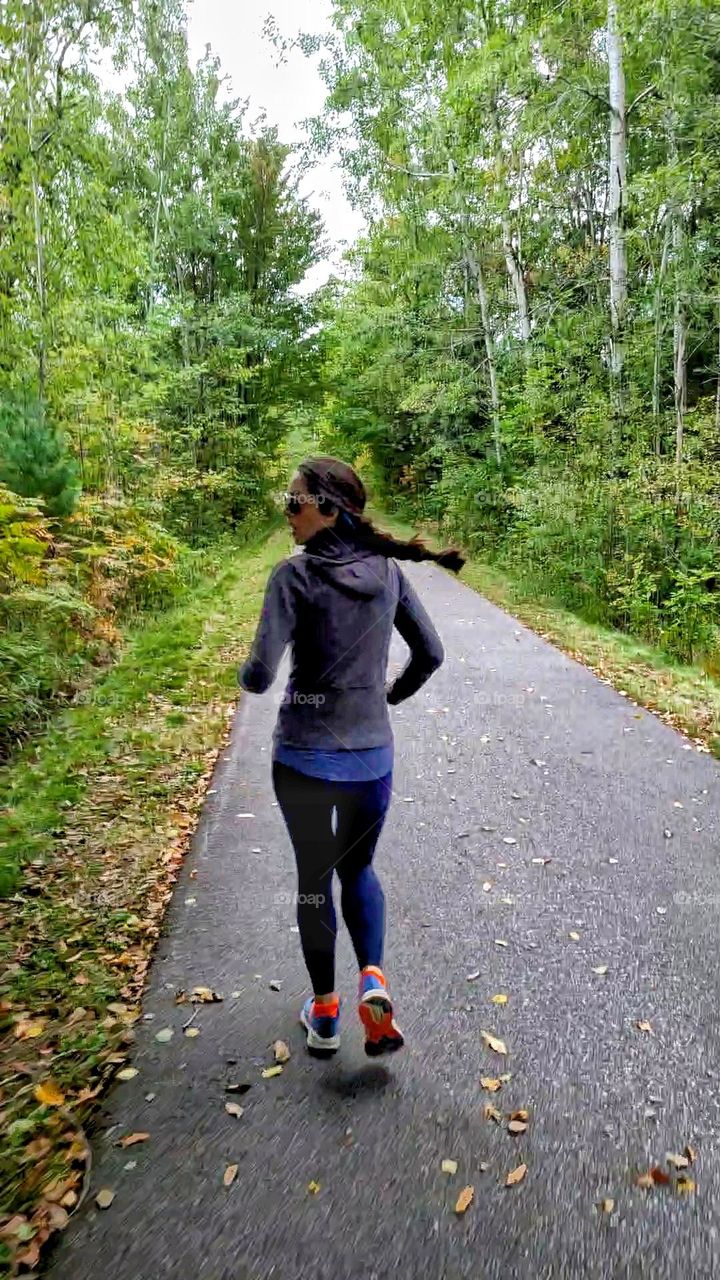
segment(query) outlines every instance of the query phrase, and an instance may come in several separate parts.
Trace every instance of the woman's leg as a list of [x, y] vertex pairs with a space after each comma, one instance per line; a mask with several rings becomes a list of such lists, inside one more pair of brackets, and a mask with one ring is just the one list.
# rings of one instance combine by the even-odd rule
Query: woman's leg
[[384, 778], [369, 782], [335, 784], [338, 819], [335, 849], [335, 866], [342, 885], [341, 903], [343, 916], [349, 931], [360, 969], [370, 965], [381, 966], [383, 955], [385, 916], [385, 901], [381, 883], [372, 865], [373, 855], [385, 820], [391, 797], [392, 772]]
[[335, 946], [337, 927], [332, 895], [332, 878], [335, 844], [331, 826], [332, 807], [335, 802], [335, 784], [299, 772], [279, 762], [273, 762], [272, 776], [275, 793], [289, 832], [295, 853], [298, 875], [297, 917], [303, 953], [315, 995], [328, 995], [334, 992], [335, 974]]

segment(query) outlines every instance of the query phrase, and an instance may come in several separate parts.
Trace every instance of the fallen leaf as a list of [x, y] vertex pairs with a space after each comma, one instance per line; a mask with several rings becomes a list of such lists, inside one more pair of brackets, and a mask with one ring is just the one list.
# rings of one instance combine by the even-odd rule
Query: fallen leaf
[[481, 975], [481, 971], [479, 970], [471, 973], [466, 976], [466, 981], [471, 982], [476, 981]]
[[173, 1038], [174, 1032], [173, 1028], [168, 1027], [161, 1030], [155, 1036], [156, 1041], [163, 1043], [168, 1043]]
[[502, 1083], [509, 1083], [512, 1077], [510, 1073], [501, 1074], [499, 1078]]
[[186, 1038], [197, 1038], [200, 1034], [200, 1029], [194, 1026], [190, 1026], [185, 1029], [184, 1034]]
[[614, 1209], [615, 1205], [614, 1199], [610, 1198], [605, 1198], [601, 1203], [600, 1207], [602, 1212], [608, 1213], [612, 1213]]
[[696, 1186], [694, 1179], [688, 1175], [683, 1174], [678, 1177], [676, 1184], [677, 1191], [682, 1194], [694, 1193]]
[[493, 1004], [498, 1005], [503, 1005], [507, 1004], [508, 1000], [508, 994], [494, 994], [491, 999]]
[[441, 1166], [442, 1172], [453, 1175], [457, 1172], [458, 1167], [457, 1162], [451, 1159], [443, 1159]]
[[281, 1064], [289, 1062], [291, 1054], [288, 1046], [283, 1040], [277, 1040], [273, 1046], [274, 1055], [276, 1063]]
[[245, 1109], [238, 1104], [233, 1102], [226, 1102], [225, 1107], [225, 1111], [230, 1115], [236, 1118], [241, 1118]]
[[492, 1119], [495, 1123], [500, 1124], [503, 1119], [502, 1113], [490, 1104], [486, 1104], [484, 1108], [484, 1118], [488, 1120]]
[[225, 1187], [229, 1187], [234, 1181], [237, 1175], [239, 1166], [237, 1164], [233, 1164], [226, 1167], [223, 1177], [223, 1182]]
[[517, 839], [513, 837], [503, 837], [503, 842], [509, 845], [513, 845], [517, 844]]
[[600, 976], [604, 976], [608, 971], [608, 965], [601, 965], [603, 966], [593, 967], [592, 971], [596, 974]]
[[119, 1139], [116, 1144], [123, 1148], [127, 1148], [137, 1144], [145, 1142], [149, 1140], [150, 1134], [146, 1132], [134, 1132]]
[[36, 1087], [34, 1095], [37, 1101], [46, 1106], [62, 1106], [65, 1102], [65, 1097], [60, 1088], [54, 1080], [48, 1079]]
[[45, 1021], [41, 1019], [19, 1020], [15, 1025], [14, 1030], [15, 1037], [19, 1039], [32, 1039], [40, 1037], [44, 1033], [45, 1027]]
[[271, 980], [269, 984], [269, 989], [275, 992], [279, 992], [281, 989], [281, 982], [278, 980]]
[[525, 1109], [518, 1109], [511, 1113], [510, 1118], [511, 1121], [518, 1121], [527, 1123], [529, 1119], [529, 1112]]
[[243, 1094], [249, 1091], [252, 1086], [250, 1083], [228, 1083], [225, 1087], [225, 1092]]
[[483, 892], [487, 893], [491, 891], [492, 887], [492, 883], [488, 881], [483, 883], [482, 888]]
[[684, 1149], [684, 1153], [687, 1157], [690, 1163], [694, 1163], [697, 1157], [697, 1152], [692, 1146], [688, 1144]]
[[545, 865], [549, 864], [552, 860], [551, 858], [543, 857], [536, 857], [531, 860], [533, 864], [538, 865]]
[[509, 945], [507, 941], [499, 939], [495, 939], [495, 945], [501, 946], [502, 947], [506, 947]]
[[580, 941], [580, 934], [575, 931], [570, 931], [569, 934], [570, 939], [574, 941]]
[[636, 1021], [635, 1025], [638, 1030], [645, 1033], [653, 1034], [652, 1026], [649, 1021], [643, 1020], [639, 1021]]
[[639, 1176], [636, 1180], [636, 1185], [646, 1189], [656, 1185], [668, 1185], [671, 1181], [670, 1175], [663, 1169], [659, 1166], [655, 1166], [646, 1173]]
[[525, 1178], [527, 1171], [527, 1165], [523, 1162], [508, 1174], [505, 1181], [505, 1186], [513, 1186], [518, 1184]]
[[474, 1187], [470, 1186], [466, 1186], [459, 1194], [455, 1207], [455, 1213], [461, 1215], [466, 1212], [473, 1200], [474, 1196]]
[[497, 1092], [502, 1088], [502, 1083], [499, 1078], [481, 1077], [480, 1082], [482, 1088], [487, 1091], [493, 1093]]
[[261, 1074], [263, 1078], [271, 1078], [279, 1075], [282, 1073], [283, 1069], [282, 1065], [276, 1065], [264, 1069]]
[[138, 1075], [138, 1070], [133, 1067], [125, 1067], [117, 1073], [117, 1079], [125, 1081], [132, 1079]]
[[504, 1042], [487, 1031], [482, 1031], [481, 1035], [484, 1042], [489, 1048], [500, 1055], [507, 1055], [508, 1051]]
[[310, 1194], [315, 1195], [319, 1192], [320, 1188], [320, 1184], [315, 1180], [311, 1180], [308, 1185], [307, 1189]]
[[103, 1188], [96, 1194], [95, 1202], [98, 1208], [102, 1210], [109, 1208], [115, 1197], [115, 1192], [111, 1189], [107, 1188]]
[[191, 1002], [202, 1003], [208, 1003], [221, 1002], [224, 998], [212, 990], [206, 987], [199, 986], [194, 988], [191, 993], [189, 998]]
[[519, 1120], [511, 1120], [508, 1124], [508, 1131], [514, 1135], [520, 1134], [526, 1132], [528, 1127], [527, 1123]]
[[687, 1156], [674, 1153], [666, 1153], [666, 1159], [668, 1164], [678, 1170], [687, 1168], [690, 1162]]

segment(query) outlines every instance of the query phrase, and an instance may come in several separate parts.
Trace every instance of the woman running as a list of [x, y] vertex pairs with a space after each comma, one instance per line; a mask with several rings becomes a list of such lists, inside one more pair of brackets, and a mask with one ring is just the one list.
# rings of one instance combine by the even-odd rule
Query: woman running
[[[295, 543], [304, 545], [304, 553], [283, 559], [271, 572], [252, 650], [238, 677], [246, 691], [261, 694], [271, 687], [286, 646], [291, 644], [291, 670], [273, 734], [272, 784], [294, 849], [298, 875], [297, 918], [304, 957], [313, 990], [300, 1015], [310, 1053], [325, 1056], [338, 1050], [340, 1001], [335, 985], [336, 918], [331, 891], [334, 870], [341, 884], [341, 908], [359, 964], [359, 1013], [365, 1032], [365, 1050], [370, 1057], [397, 1050], [404, 1044], [382, 970], [385, 920], [384, 892], [371, 862], [391, 798], [394, 741], [387, 708], [413, 695], [442, 663], [445, 651], [431, 620], [396, 560], [431, 560], [457, 573], [466, 562], [456, 549], [433, 552], [417, 539], [405, 543], [379, 531], [362, 515], [366, 502], [365, 486], [352, 467], [333, 457], [313, 457], [300, 465], [283, 500]], [[393, 625], [410, 647], [409, 660], [393, 683], [386, 686], [386, 670]]]

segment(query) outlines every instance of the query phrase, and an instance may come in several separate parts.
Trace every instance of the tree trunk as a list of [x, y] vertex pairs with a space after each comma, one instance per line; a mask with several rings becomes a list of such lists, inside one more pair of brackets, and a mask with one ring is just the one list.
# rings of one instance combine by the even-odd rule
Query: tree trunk
[[660, 457], [661, 453], [661, 350], [663, 326], [662, 319], [662, 297], [672, 233], [672, 220], [669, 216], [666, 222], [662, 253], [655, 293], [655, 325], [652, 403], [654, 434], [654, 449], [656, 456]]
[[627, 311], [627, 263], [624, 222], [627, 156], [626, 119], [626, 102], [622, 39], [618, 19], [618, 0], [608, 0], [607, 35], [609, 77], [610, 129], [609, 162], [609, 237], [611, 348], [610, 361], [613, 408], [617, 418], [622, 418], [625, 405], [624, 389], [625, 355], [624, 341]]
[[46, 333], [47, 299], [45, 264], [45, 248], [40, 189], [38, 178], [34, 131], [35, 130], [32, 75], [31, 70], [31, 37], [26, 16], [23, 27], [25, 53], [26, 125], [31, 174], [35, 268], [35, 286], [39, 312], [39, 331], [37, 355], [38, 371], [38, 392], [41, 409], [44, 405], [46, 378]]
[[684, 426], [687, 403], [687, 317], [684, 293], [682, 287], [682, 262], [684, 233], [681, 208], [676, 208], [673, 217], [673, 245], [675, 265], [674, 351], [674, 393], [676, 429], [675, 476], [676, 501], [680, 499], [681, 486]]
[[481, 262], [473, 250], [468, 246], [465, 251], [465, 258], [467, 269], [474, 283], [480, 308], [490, 388], [491, 408], [495, 453], [498, 466], [502, 466], [502, 453], [500, 423], [500, 407], [495, 352], [495, 345], [490, 323], [488, 297]]

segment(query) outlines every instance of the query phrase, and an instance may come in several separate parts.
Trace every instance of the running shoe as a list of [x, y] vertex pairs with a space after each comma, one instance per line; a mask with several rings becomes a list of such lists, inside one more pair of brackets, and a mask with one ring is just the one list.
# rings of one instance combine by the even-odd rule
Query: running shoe
[[306, 1001], [301, 1011], [300, 1021], [307, 1033], [307, 1046], [310, 1053], [321, 1056], [334, 1054], [340, 1046], [339, 1023], [339, 1011], [340, 1003], [338, 998], [329, 1003], [320, 1004], [311, 995]]
[[386, 980], [382, 970], [375, 966], [367, 966], [360, 972], [359, 989], [359, 1015], [365, 1030], [365, 1051], [368, 1056], [376, 1056], [396, 1051], [404, 1045], [403, 1035], [393, 1018], [393, 1006], [387, 990]]

